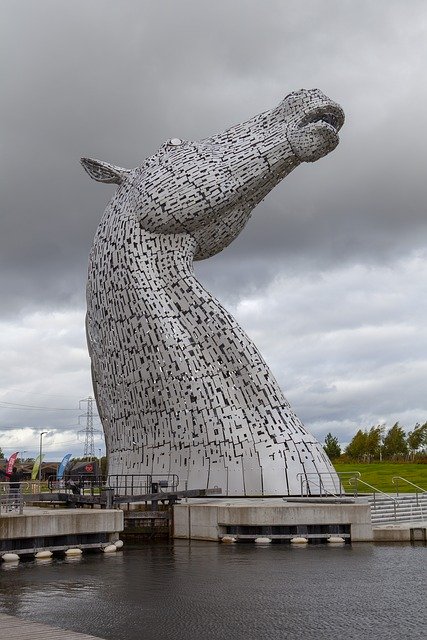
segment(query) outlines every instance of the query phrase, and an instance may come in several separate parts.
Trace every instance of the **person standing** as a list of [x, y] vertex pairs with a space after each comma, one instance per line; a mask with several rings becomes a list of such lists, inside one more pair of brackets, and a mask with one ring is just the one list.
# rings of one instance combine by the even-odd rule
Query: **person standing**
[[21, 482], [23, 477], [23, 473], [14, 465], [12, 472], [9, 477], [9, 488], [10, 506], [11, 510], [18, 510], [19, 508], [21, 492]]

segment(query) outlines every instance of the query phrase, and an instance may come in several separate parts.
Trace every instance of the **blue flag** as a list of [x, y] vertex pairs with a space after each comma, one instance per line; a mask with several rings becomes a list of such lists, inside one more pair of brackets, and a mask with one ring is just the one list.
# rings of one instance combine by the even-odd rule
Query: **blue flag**
[[72, 454], [70, 453], [65, 455], [58, 468], [57, 475], [57, 480], [61, 480], [63, 477], [65, 469], [70, 459]]

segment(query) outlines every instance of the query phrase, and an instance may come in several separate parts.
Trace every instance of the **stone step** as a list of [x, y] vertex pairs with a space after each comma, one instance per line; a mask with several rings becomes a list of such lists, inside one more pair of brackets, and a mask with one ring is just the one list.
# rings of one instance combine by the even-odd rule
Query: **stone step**
[[403, 513], [419, 512], [423, 512], [427, 514], [427, 509], [424, 507], [414, 505], [409, 507], [402, 507], [396, 506], [396, 510], [393, 506], [380, 508], [371, 506], [371, 513], [386, 513], [390, 512]]
[[415, 516], [411, 517], [405, 517], [401, 518], [397, 517], [396, 520], [394, 517], [382, 518], [372, 518], [372, 525], [382, 524], [395, 523], [395, 522], [399, 523], [412, 522], [424, 522], [426, 518], [419, 516]]
[[374, 502], [373, 496], [368, 500], [371, 507], [371, 519], [373, 524], [380, 524], [394, 522], [407, 522], [423, 520], [427, 517], [427, 502], [425, 494], [418, 496], [418, 501], [416, 495], [407, 495], [396, 497], [396, 504], [391, 500], [384, 497], [376, 497]]
[[[396, 511], [396, 516], [399, 517], [410, 517], [414, 515], [422, 515], [422, 511], [416, 511], [402, 512]], [[371, 516], [384, 517], [394, 516], [395, 511], [377, 512], [373, 511], [372, 513], [371, 511]]]
[[374, 504], [375, 503], [370, 503], [371, 508], [380, 508], [378, 509], [394, 508], [394, 505], [396, 505], [396, 508], [409, 509], [415, 507], [420, 508], [424, 508], [424, 510], [427, 506], [426, 504], [419, 503], [418, 506], [416, 502], [412, 503], [405, 503], [397, 502], [395, 503], [391, 502], [379, 504], [378, 503]]
[[419, 509], [413, 508], [415, 509], [396, 509], [396, 512], [393, 508], [391, 509], [381, 509], [383, 510], [373, 509], [371, 510], [371, 514], [377, 514], [381, 515], [392, 514], [396, 513], [398, 515], [410, 515], [416, 513], [423, 514], [421, 513], [426, 513], [425, 510]]
[[380, 502], [376, 502], [372, 501], [368, 503], [373, 507], [381, 508], [385, 508], [389, 506], [393, 506], [394, 504], [402, 508], [409, 508], [412, 506], [417, 506], [425, 508], [427, 507], [427, 503], [421, 502], [417, 503], [416, 501], [412, 502], [404, 502], [400, 501], [392, 502], [394, 501]]
[[[415, 497], [400, 496], [398, 497], [392, 496], [391, 498], [377, 497], [375, 499], [375, 503], [380, 504], [386, 504], [392, 502], [392, 498], [396, 499], [399, 503], [410, 504], [417, 504], [417, 498]], [[427, 496], [418, 496], [418, 503], [422, 504], [427, 505]], [[372, 504], [374, 502], [374, 498], [369, 497], [368, 502]]]
[[402, 501], [398, 500], [395, 504], [393, 501], [384, 501], [380, 502], [371, 500], [373, 501], [369, 501], [371, 508], [380, 509], [390, 508], [394, 508], [393, 505], [396, 504], [396, 508], [401, 508], [405, 509], [414, 508], [422, 508], [427, 509], [427, 502], [421, 501], [417, 502], [414, 500], [413, 502], [407, 501]]
[[380, 519], [394, 519], [396, 515], [396, 519], [406, 519], [421, 518], [425, 518], [426, 516], [425, 512], [419, 511], [399, 512], [398, 510], [395, 515], [394, 511], [380, 512], [371, 511], [371, 517], [372, 521]]

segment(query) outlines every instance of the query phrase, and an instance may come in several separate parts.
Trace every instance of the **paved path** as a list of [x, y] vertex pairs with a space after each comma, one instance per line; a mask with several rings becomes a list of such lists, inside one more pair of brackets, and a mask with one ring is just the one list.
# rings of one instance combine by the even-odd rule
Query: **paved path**
[[82, 634], [77, 632], [64, 630], [47, 625], [18, 618], [0, 613], [0, 622], [1, 636], [2, 640], [102, 640], [91, 635]]

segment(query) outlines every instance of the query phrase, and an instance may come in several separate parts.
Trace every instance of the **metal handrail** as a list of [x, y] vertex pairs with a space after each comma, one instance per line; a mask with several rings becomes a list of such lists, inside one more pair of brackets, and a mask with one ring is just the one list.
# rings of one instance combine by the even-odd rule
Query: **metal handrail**
[[[160, 491], [165, 488], [170, 488], [171, 492], [177, 490], [179, 483], [179, 477], [175, 474], [109, 474], [107, 481], [108, 488], [114, 489], [115, 495], [138, 495], [143, 493], [147, 494]], [[154, 484], [157, 488], [156, 491], [153, 491]]]
[[[402, 480], [408, 484], [412, 485], [414, 487], [422, 493], [426, 493], [427, 495], [427, 490], [424, 489], [412, 482], [401, 476], [394, 476], [392, 479], [393, 484], [396, 484], [396, 495], [399, 496], [399, 480]], [[417, 506], [419, 506], [418, 491], [415, 492], [416, 496], [416, 500]], [[396, 480], [397, 482], [394, 481]]]
[[[360, 472], [356, 471], [352, 472], [335, 472], [335, 474], [332, 472], [301, 472], [297, 474], [297, 480], [299, 477], [300, 485], [301, 497], [304, 497], [304, 483], [308, 490], [309, 486], [308, 476], [314, 476], [318, 478], [318, 485], [315, 481], [311, 480], [311, 482], [319, 487], [321, 494], [323, 492], [330, 495], [334, 497], [343, 497], [343, 482], [341, 482], [341, 476], [350, 476], [350, 478], [359, 477], [361, 476]], [[324, 486], [324, 482], [322, 480], [322, 476], [326, 476], [332, 480], [334, 475], [336, 475], [340, 481], [340, 490], [338, 495], [329, 490]]]
[[0, 482], [0, 514], [2, 510], [6, 512], [17, 511], [21, 516], [23, 512], [23, 489], [28, 487], [29, 483], [27, 481], [17, 482]]
[[[12, 484], [19, 484], [20, 490], [29, 489], [30, 484], [30, 481], [26, 480], [14, 483]], [[5, 488], [10, 487], [10, 482], [8, 481], [1, 481], [0, 484], [0, 488], [4, 489]]]
[[56, 474], [48, 476], [47, 485], [50, 492], [76, 493], [83, 494], [88, 493], [91, 495], [99, 494], [100, 491], [104, 483], [100, 475], [86, 474], [79, 474], [69, 475], [59, 480], [57, 479]]
[[[319, 487], [320, 491], [320, 495], [325, 494], [335, 498], [341, 497], [336, 494], [332, 492], [325, 488], [320, 480], [319, 484], [314, 480], [309, 481], [315, 486]], [[300, 479], [301, 491], [301, 497], [304, 497], [304, 486], [305, 484], [307, 490], [306, 493], [307, 497], [309, 494], [309, 482], [307, 478], [302, 478]]]
[[349, 484], [353, 486], [352, 480], [355, 480], [355, 497], [357, 496], [358, 488], [358, 482], [368, 487], [373, 490], [373, 496], [374, 510], [376, 507], [376, 494], [379, 493], [383, 495], [388, 499], [393, 501], [394, 518], [395, 522], [397, 518], [397, 503], [398, 503], [397, 499], [390, 495], [382, 491], [370, 484], [360, 479], [360, 477], [356, 477], [349, 480]]
[[51, 492], [56, 491], [67, 493], [98, 495], [103, 488], [113, 489], [116, 495], [132, 495], [146, 494], [160, 492], [164, 489], [168, 489], [172, 491], [177, 490], [179, 483], [179, 477], [175, 474], [110, 474], [105, 483], [101, 476], [95, 476], [91, 474], [76, 474], [72, 475], [66, 475], [62, 480], [57, 480], [55, 475], [48, 477], [48, 487]]

